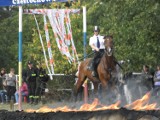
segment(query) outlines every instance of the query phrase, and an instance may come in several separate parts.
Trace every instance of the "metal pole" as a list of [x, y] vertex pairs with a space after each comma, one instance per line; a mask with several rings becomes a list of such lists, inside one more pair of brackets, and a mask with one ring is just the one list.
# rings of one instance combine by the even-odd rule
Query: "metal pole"
[[86, 38], [87, 36], [86, 31], [87, 27], [86, 22], [86, 8], [87, 7], [83, 6], [83, 38], [84, 52], [84, 60], [85, 60], [87, 55], [86, 54]]
[[[86, 8], [87, 7], [83, 6], [83, 37], [84, 51], [84, 60], [85, 60], [87, 55], [86, 54], [86, 35], [87, 37], [86, 30], [87, 27], [86, 22]], [[85, 80], [84, 85], [84, 103], [88, 103], [88, 91], [87, 80]]]
[[22, 6], [19, 6], [19, 64], [18, 62], [19, 66], [18, 72], [19, 76], [19, 102], [18, 107], [20, 112], [22, 109], [22, 97], [20, 89], [22, 85], [22, 17], [23, 11], [22, 10]]

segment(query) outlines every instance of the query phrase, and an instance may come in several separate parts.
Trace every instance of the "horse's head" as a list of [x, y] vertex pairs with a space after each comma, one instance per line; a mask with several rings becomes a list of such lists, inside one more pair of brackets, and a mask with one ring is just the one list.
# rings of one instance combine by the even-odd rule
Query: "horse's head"
[[109, 56], [111, 56], [113, 53], [113, 40], [112, 36], [105, 36], [104, 39], [105, 53]]

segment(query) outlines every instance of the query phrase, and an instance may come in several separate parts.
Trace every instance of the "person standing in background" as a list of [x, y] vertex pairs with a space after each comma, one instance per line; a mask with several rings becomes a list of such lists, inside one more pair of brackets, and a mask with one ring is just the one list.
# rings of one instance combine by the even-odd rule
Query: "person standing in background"
[[10, 73], [6, 75], [6, 80], [5, 78], [6, 84], [7, 97], [8, 101], [7, 99], [8, 103], [10, 101], [11, 103], [11, 100], [14, 100], [14, 94], [16, 91], [16, 77], [14, 68], [11, 68], [10, 71]]
[[40, 97], [44, 95], [45, 90], [47, 86], [47, 83], [49, 79], [49, 77], [46, 73], [45, 68], [44, 70], [41, 66], [38, 71], [37, 84], [36, 89], [36, 93], [35, 98], [36, 96], [35, 103], [36, 104], [38, 104]]
[[6, 99], [7, 99], [7, 95], [6, 86], [6, 80], [5, 82], [6, 76], [6, 72], [5, 68], [1, 68], [0, 77], [0, 94], [1, 100], [1, 104], [4, 104]]
[[27, 67], [26, 71], [23, 72], [23, 77], [22, 75], [24, 81], [25, 80], [27, 82], [29, 95], [29, 100], [30, 104], [33, 104], [36, 98], [35, 96], [36, 90], [36, 81], [38, 73], [38, 71], [36, 67], [34, 67], [32, 62], [30, 61], [28, 61], [28, 69]]
[[141, 77], [141, 81], [140, 82], [137, 86], [139, 86], [140, 96], [140, 97], [144, 96], [147, 92], [151, 91], [153, 86], [152, 83], [153, 77], [150, 72], [149, 70], [149, 66], [147, 65], [143, 65]]
[[160, 65], [157, 65], [157, 72], [156, 70], [153, 80], [154, 78], [154, 85], [153, 94], [156, 96], [154, 97], [159, 97], [160, 99]]

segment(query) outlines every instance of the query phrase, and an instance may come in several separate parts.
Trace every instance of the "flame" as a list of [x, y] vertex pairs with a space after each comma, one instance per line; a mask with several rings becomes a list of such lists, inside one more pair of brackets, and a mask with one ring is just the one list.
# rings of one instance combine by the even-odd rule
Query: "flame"
[[41, 107], [41, 108], [36, 110], [30, 109], [25, 110], [25, 112], [31, 112], [29, 113], [34, 112], [38, 112], [42, 113], [51, 112], [59, 112], [57, 111], [65, 112], [76, 111], [76, 110], [68, 108], [67, 106], [55, 108], [50, 108], [47, 106], [43, 106], [45, 107]]
[[85, 111], [86, 110], [91, 111], [95, 110], [95, 108], [99, 105], [99, 101], [96, 97], [93, 102], [91, 103], [93, 104], [84, 104], [80, 107], [79, 111]]
[[130, 108], [136, 110], [151, 110], [156, 109], [156, 105], [158, 104], [155, 103], [151, 104], [147, 103], [149, 102], [150, 94], [151, 93], [146, 93], [148, 94], [145, 94], [142, 98], [137, 100], [132, 103], [125, 106], [126, 108]]
[[[43, 113], [48, 112], [56, 112], [60, 111], [63, 112], [67, 112], [76, 111], [74, 112], [83, 111], [97, 111], [102, 110], [115, 109], [119, 109], [120, 101], [119, 101], [114, 104], [112, 104], [108, 106], [102, 105], [98, 99], [96, 97], [93, 102], [91, 104], [87, 104], [87, 103], [82, 105], [79, 109], [71, 109], [68, 107], [67, 106], [55, 108], [50, 108], [46, 106], [42, 107], [41, 108], [37, 110], [29, 109], [25, 110], [25, 112], [39, 112]], [[125, 108], [129, 109], [138, 110], [151, 110], [156, 109], [156, 103], [150, 104], [149, 103], [150, 93], [145, 94], [142, 98], [137, 100], [132, 103], [125, 106]]]

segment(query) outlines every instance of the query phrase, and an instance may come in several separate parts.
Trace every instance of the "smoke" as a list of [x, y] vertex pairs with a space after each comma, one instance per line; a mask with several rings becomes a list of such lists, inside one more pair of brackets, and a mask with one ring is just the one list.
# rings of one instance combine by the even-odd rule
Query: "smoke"
[[[108, 83], [108, 87], [109, 86], [106, 90], [102, 90], [102, 86], [100, 85], [99, 84], [98, 97], [100, 101], [101, 102], [106, 105], [110, 105], [116, 103], [117, 101], [121, 101], [121, 107], [126, 106], [124, 105], [130, 104], [136, 100], [139, 99], [141, 99], [146, 93], [150, 92], [153, 93], [152, 82], [147, 80], [141, 73], [128, 73], [122, 77], [123, 81], [119, 81], [119, 79], [116, 83], [116, 86], [112, 88], [111, 86], [113, 86], [113, 83]], [[150, 103], [157, 102], [159, 102], [153, 94], [151, 94], [151, 100], [149, 101]], [[93, 97], [95, 97], [94, 95]]]

